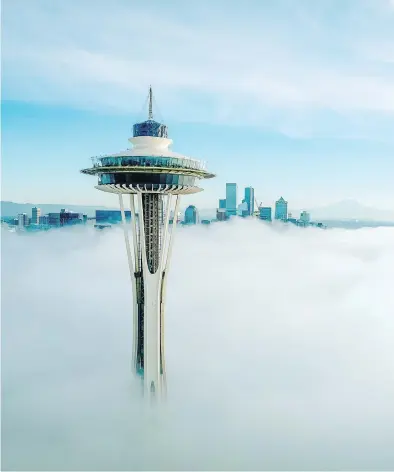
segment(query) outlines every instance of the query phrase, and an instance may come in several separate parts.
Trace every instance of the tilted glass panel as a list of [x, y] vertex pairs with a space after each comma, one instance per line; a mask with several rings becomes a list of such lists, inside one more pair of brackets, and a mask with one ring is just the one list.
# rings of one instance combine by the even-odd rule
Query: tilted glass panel
[[177, 175], [169, 174], [155, 174], [133, 173], [113, 173], [109, 174], [102, 174], [99, 178], [99, 184], [111, 184], [142, 185], [146, 184], [169, 185], [173, 185], [194, 186], [196, 178], [192, 176]]
[[187, 168], [188, 169], [202, 170], [204, 166], [200, 162], [195, 160], [175, 157], [157, 156], [104, 156], [106, 157], [95, 158], [94, 167], [109, 167], [118, 166], [122, 167], [129, 166], [156, 167]]

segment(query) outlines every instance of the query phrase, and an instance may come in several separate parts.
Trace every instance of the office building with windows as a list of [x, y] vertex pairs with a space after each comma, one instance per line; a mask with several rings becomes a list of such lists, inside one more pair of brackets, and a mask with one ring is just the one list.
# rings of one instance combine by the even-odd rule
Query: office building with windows
[[237, 214], [237, 184], [235, 183], [226, 183], [226, 212], [228, 217], [232, 216]]
[[268, 221], [272, 221], [272, 212], [271, 207], [261, 207], [263, 206], [259, 207], [259, 218], [262, 220]]
[[49, 225], [49, 215], [41, 215], [39, 218], [39, 224], [45, 226], [45, 225]]
[[83, 217], [82, 213], [79, 213], [71, 211], [65, 209], [61, 209], [60, 216], [60, 225], [63, 226], [70, 225], [79, 224], [83, 222]]
[[219, 221], [225, 221], [227, 220], [226, 209], [224, 208], [218, 208], [216, 214], [216, 219]]
[[286, 221], [287, 219], [288, 206], [288, 202], [283, 199], [283, 197], [281, 197], [276, 201], [275, 206], [275, 219], [278, 220]]
[[41, 215], [41, 209], [36, 207], [33, 207], [32, 210], [31, 224], [39, 224], [39, 219]]
[[18, 215], [18, 226], [22, 228], [28, 226], [30, 222], [30, 220], [27, 214], [25, 213], [21, 213], [19, 214]]
[[[96, 223], [113, 223], [111, 224], [120, 223], [122, 220], [122, 215], [120, 210], [97, 210], [96, 209], [95, 214]], [[129, 210], [125, 210], [125, 214], [126, 220], [130, 220], [131, 216], [131, 211]]]
[[60, 227], [61, 225], [60, 213], [51, 212], [49, 213], [48, 214], [48, 222], [50, 226]]
[[255, 201], [254, 192], [254, 188], [252, 187], [246, 187], [245, 190], [245, 196], [244, 201], [246, 202], [247, 206], [248, 216], [253, 215], [254, 211], [254, 199]]
[[189, 205], [185, 211], [185, 215], [184, 222], [186, 224], [195, 224], [199, 223], [199, 214], [197, 208], [193, 205]]
[[[186, 194], [193, 194], [202, 190], [197, 185], [197, 180], [215, 177], [212, 173], [208, 172], [202, 162], [174, 152], [170, 148], [172, 140], [168, 138], [167, 126], [154, 120], [152, 108], [152, 91], [150, 87], [148, 101], [149, 105], [148, 120], [133, 125], [133, 136], [129, 140], [133, 147], [119, 153], [93, 158], [93, 166], [80, 172], [98, 177], [97, 190], [117, 194], [121, 211], [127, 255], [133, 291], [134, 318], [133, 370], [142, 380], [143, 389], [147, 397], [159, 399], [166, 388], [166, 372], [164, 350], [164, 303], [169, 266], [175, 230], [178, 220], [180, 196]], [[124, 196], [128, 197], [131, 213], [131, 221], [127, 225], [124, 208]], [[173, 225], [169, 224], [173, 203], [175, 203]], [[138, 208], [138, 222], [136, 218]]]

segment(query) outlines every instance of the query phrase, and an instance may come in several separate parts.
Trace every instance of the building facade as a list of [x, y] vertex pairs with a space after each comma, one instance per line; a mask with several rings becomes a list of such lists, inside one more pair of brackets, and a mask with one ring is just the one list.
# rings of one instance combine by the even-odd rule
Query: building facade
[[235, 183], [226, 183], [226, 212], [228, 217], [232, 216], [237, 214], [237, 184]]
[[71, 211], [64, 209], [62, 209], [60, 213], [60, 225], [62, 226], [78, 224], [83, 223], [83, 217], [82, 213], [79, 213]]
[[41, 209], [36, 207], [33, 207], [32, 209], [32, 213], [31, 224], [39, 224], [39, 219], [41, 215]]
[[304, 223], [309, 223], [310, 221], [310, 213], [304, 210], [300, 214], [300, 221], [302, 221]]
[[288, 202], [283, 199], [283, 197], [281, 197], [276, 201], [275, 206], [275, 219], [278, 220], [286, 221], [287, 220], [288, 206]]
[[185, 211], [184, 223], [187, 224], [195, 224], [199, 223], [199, 214], [197, 208], [193, 205], [189, 205]]
[[254, 199], [255, 201], [254, 192], [254, 188], [252, 187], [246, 187], [245, 190], [245, 196], [244, 201], [245, 201], [247, 205], [248, 215], [253, 215], [254, 211]]
[[48, 213], [48, 222], [50, 226], [60, 227], [61, 225], [60, 213], [57, 213], [52, 212]]
[[[122, 215], [120, 210], [96, 210], [95, 214], [95, 218], [97, 223], [120, 223], [122, 220]], [[131, 211], [129, 210], [125, 210], [125, 216], [127, 220], [130, 220], [131, 216]]]
[[18, 215], [18, 226], [21, 227], [25, 227], [29, 225], [29, 218], [27, 214], [25, 213], [21, 213], [19, 214]]
[[259, 218], [262, 220], [268, 221], [272, 221], [272, 211], [271, 207], [259, 207]]
[[41, 215], [39, 218], [39, 224], [42, 225], [49, 225], [49, 215]]
[[216, 213], [216, 217], [218, 221], [226, 221], [227, 217], [226, 213], [226, 209], [224, 208], [218, 208]]

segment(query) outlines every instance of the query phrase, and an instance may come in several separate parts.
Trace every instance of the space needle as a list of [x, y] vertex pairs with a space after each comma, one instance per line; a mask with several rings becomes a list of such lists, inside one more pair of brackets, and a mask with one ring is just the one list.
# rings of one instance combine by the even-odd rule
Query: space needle
[[[133, 147], [122, 152], [92, 158], [92, 167], [80, 171], [85, 174], [98, 176], [98, 184], [95, 188], [102, 191], [118, 194], [133, 292], [133, 369], [135, 374], [142, 379], [144, 393], [150, 397], [160, 397], [166, 390], [166, 377], [164, 347], [164, 305], [169, 266], [173, 244], [181, 195], [197, 193], [203, 190], [196, 185], [196, 180], [215, 177], [208, 172], [202, 162], [171, 151], [172, 140], [168, 138], [167, 126], [153, 119], [152, 97], [152, 88], [150, 87], [148, 100], [149, 104], [148, 119], [133, 126], [133, 137], [129, 138]], [[123, 195], [129, 195], [131, 218], [130, 225], [126, 222]]]

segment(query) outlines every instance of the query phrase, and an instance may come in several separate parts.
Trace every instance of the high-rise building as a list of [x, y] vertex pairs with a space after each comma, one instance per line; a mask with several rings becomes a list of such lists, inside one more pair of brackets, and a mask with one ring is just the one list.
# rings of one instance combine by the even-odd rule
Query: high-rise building
[[306, 211], [302, 211], [300, 214], [300, 220], [304, 223], [309, 223], [310, 221], [310, 213]]
[[275, 219], [284, 221], [287, 220], [287, 212], [288, 202], [283, 199], [283, 197], [281, 197], [276, 201], [275, 206]]
[[62, 209], [60, 213], [60, 224], [61, 226], [78, 224], [83, 222], [83, 217], [82, 213], [79, 213], [63, 209]]
[[197, 208], [193, 205], [189, 205], [185, 211], [185, 218], [184, 220], [185, 224], [195, 224], [199, 223], [199, 214]]
[[18, 215], [18, 226], [20, 227], [24, 227], [29, 225], [29, 218], [27, 214], [25, 213], [21, 213], [19, 214]]
[[32, 213], [31, 224], [39, 224], [39, 219], [41, 215], [41, 209], [36, 207], [33, 207], [32, 209]]
[[237, 184], [235, 183], [226, 183], [226, 208], [227, 216], [237, 215]]
[[[150, 397], [159, 397], [166, 387], [165, 377], [166, 373], [164, 354], [164, 301], [171, 251], [179, 210], [180, 194], [192, 194], [202, 190], [197, 186], [197, 180], [214, 177], [201, 162], [176, 153], [168, 149], [172, 142], [168, 137], [167, 126], [154, 120], [152, 109], [152, 91], [150, 87], [149, 94], [149, 111], [147, 121], [133, 125], [133, 136], [129, 139], [133, 147], [117, 154], [103, 156], [94, 159], [93, 167], [80, 171], [85, 174], [98, 176], [97, 190], [118, 194], [123, 224], [126, 249], [134, 295], [134, 335], [133, 364], [135, 374], [143, 379], [144, 392]], [[131, 224], [126, 224], [123, 195], [129, 195], [131, 212]], [[170, 232], [169, 222], [174, 198], [175, 199], [174, 220]], [[135, 216], [138, 207], [138, 223]], [[130, 226], [132, 235], [132, 243], [130, 239]], [[164, 210], [165, 218], [161, 218]]]
[[246, 187], [245, 190], [245, 196], [244, 201], [245, 201], [247, 205], [248, 215], [253, 215], [254, 211], [254, 199], [255, 201], [254, 192], [254, 188], [252, 187]]
[[261, 207], [263, 206], [259, 207], [259, 218], [262, 220], [268, 221], [272, 221], [272, 212], [271, 207]]
[[226, 199], [219, 199], [219, 209], [225, 209], [226, 207]]

